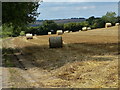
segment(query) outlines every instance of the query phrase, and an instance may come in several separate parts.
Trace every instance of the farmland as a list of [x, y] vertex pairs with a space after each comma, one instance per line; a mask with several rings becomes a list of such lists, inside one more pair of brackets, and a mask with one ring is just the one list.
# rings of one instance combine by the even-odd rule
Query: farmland
[[[6, 51], [7, 48], [11, 48], [12, 52], [8, 49], [8, 53], [5, 54], [6, 57], [9, 57], [10, 65], [4, 67], [7, 67], [9, 71], [9, 87], [20, 88], [27, 87], [32, 87], [59, 88], [110, 88], [108, 87], [117, 88], [118, 86], [118, 54], [119, 56], [118, 49], [118, 26], [113, 26], [115, 27], [97, 29], [93, 30], [76, 32], [67, 33], [62, 35], [64, 46], [63, 44], [63, 48], [49, 48], [49, 37], [52, 36], [58, 36], [54, 34], [52, 35], [34, 36], [33, 39], [27, 40], [26, 41], [26, 37], [17, 37], [13, 38], [3, 41], [3, 47]], [[24, 67], [20, 67], [20, 63], [21, 61], [21, 66], [25, 66]], [[18, 61], [17, 63], [18, 59], [20, 59], [19, 62]]]

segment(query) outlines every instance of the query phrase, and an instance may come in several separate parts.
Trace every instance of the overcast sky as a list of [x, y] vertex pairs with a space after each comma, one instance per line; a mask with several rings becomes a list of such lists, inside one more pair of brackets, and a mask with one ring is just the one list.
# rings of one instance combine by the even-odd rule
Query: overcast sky
[[[78, 2], [79, 0], [69, 0], [69, 3], [68, 1], [67, 3], [68, 0], [65, 2], [56, 2], [57, 0], [56, 1], [54, 0], [44, 0], [39, 7], [38, 12], [40, 12], [41, 13], [37, 19], [42, 20], [49, 19], [47, 20], [56, 19], [64, 19], [76, 17], [76, 18], [81, 17], [87, 18], [91, 16], [100, 17], [106, 14], [106, 12], [112, 12], [110, 11], [118, 13], [118, 2], [112, 2], [113, 1], [118, 1], [116, 0], [111, 0], [111, 2], [82, 2]], [[60, 1], [65, 1], [65, 0], [58, 0]], [[101, 1], [103, 0], [99, 0], [97, 1]], [[85, 0], [80, 0], [82, 1], [83, 1]], [[53, 1], [55, 2], [51, 2], [52, 1]], [[75, 2], [72, 2], [73, 1]]]

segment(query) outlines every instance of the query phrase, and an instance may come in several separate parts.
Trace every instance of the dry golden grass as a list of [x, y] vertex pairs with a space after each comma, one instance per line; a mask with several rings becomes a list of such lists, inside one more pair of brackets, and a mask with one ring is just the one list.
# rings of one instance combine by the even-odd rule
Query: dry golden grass
[[[24, 54], [24, 57], [29, 61], [33, 62], [35, 66], [39, 68], [40, 70], [44, 70], [48, 73], [44, 73], [44, 77], [42, 79], [40, 74], [39, 78], [37, 79], [43, 82], [44, 87], [58, 87], [87, 88], [95, 88], [118, 87], [118, 36], [118, 27], [109, 27], [111, 28], [103, 29], [99, 29], [87, 31], [76, 32], [65, 34], [62, 35], [64, 43], [64, 44], [63, 48], [57, 48], [51, 49], [50, 50], [48, 41], [50, 36], [58, 36], [56, 35], [35, 36], [34, 39], [28, 40], [27, 41], [25, 37], [19, 37], [14, 39], [14, 45], [16, 45], [16, 48], [21, 48]], [[33, 72], [32, 69], [31, 72]]]

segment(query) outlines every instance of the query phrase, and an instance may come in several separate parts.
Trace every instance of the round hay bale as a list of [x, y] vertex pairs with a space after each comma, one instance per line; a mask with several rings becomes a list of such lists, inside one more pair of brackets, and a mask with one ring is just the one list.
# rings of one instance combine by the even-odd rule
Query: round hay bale
[[119, 23], [115, 23], [115, 26], [119, 26], [120, 24]]
[[48, 32], [48, 35], [51, 35], [52, 33], [53, 32]]
[[61, 48], [63, 45], [63, 41], [61, 36], [56, 36], [58, 37], [49, 37], [49, 47], [52, 48]]
[[87, 30], [91, 30], [91, 27], [88, 27]]
[[64, 31], [64, 33], [69, 33], [68, 29], [67, 31]]
[[105, 28], [111, 27], [113, 25], [110, 23], [106, 23], [105, 26]]
[[87, 27], [83, 27], [81, 31], [87, 31]]
[[26, 34], [26, 39], [33, 39], [33, 35], [29, 33]]
[[55, 32], [59, 35], [62, 35], [63, 33], [63, 31], [61, 30], [57, 30], [57, 32]]

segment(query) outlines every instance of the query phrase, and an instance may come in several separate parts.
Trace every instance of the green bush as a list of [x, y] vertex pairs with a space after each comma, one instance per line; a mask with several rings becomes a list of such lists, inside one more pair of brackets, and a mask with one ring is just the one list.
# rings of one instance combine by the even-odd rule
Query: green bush
[[25, 31], [21, 31], [20, 34], [20, 36], [24, 36], [25, 35]]
[[4, 37], [9, 37], [13, 35], [13, 30], [14, 30], [13, 26], [9, 26], [5, 24], [3, 25], [2, 26], [2, 34], [1, 32], [3, 38]]

